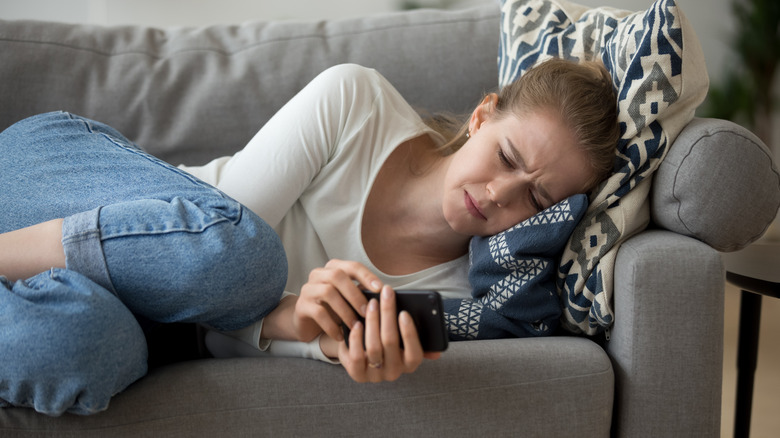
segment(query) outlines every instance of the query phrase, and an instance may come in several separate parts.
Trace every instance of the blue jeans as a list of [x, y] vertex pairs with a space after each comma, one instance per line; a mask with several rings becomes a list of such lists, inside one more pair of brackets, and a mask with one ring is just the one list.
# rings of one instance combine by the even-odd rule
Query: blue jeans
[[286, 256], [277, 235], [262, 219], [215, 188], [141, 151], [111, 127], [65, 113], [49, 113], [23, 120], [0, 133], [0, 233], [63, 217], [63, 242], [67, 269], [55, 269], [13, 284], [0, 276], [0, 403], [32, 407], [51, 416], [67, 412], [87, 414], [106, 409], [110, 398], [146, 373], [147, 346], [139, 321], [202, 323], [221, 330], [234, 330], [248, 325], [267, 315], [277, 304], [287, 279]]

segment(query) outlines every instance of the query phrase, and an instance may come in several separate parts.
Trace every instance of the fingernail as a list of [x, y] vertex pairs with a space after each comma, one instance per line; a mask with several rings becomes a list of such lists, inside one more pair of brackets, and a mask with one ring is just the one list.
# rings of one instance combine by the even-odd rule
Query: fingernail
[[372, 312], [373, 312], [377, 311], [378, 307], [378, 303], [376, 299], [372, 298], [369, 302], [368, 306], [368, 310]]
[[382, 286], [381, 282], [377, 280], [373, 280], [370, 284], [371, 288], [375, 291], [378, 291]]
[[383, 288], [381, 294], [382, 294], [382, 298], [387, 299], [391, 299], [392, 289], [388, 286]]
[[412, 323], [412, 320], [410, 314], [406, 311], [402, 311], [399, 313], [398, 320], [399, 318], [399, 323], [402, 324], [406, 325]]

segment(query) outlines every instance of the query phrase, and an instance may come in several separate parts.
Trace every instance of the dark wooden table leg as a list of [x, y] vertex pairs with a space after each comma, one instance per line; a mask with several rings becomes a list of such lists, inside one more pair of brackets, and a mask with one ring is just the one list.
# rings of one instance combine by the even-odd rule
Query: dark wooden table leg
[[741, 295], [737, 360], [737, 380], [736, 409], [734, 427], [734, 437], [749, 437], [753, 396], [754, 378], [757, 362], [762, 295], [742, 290]]

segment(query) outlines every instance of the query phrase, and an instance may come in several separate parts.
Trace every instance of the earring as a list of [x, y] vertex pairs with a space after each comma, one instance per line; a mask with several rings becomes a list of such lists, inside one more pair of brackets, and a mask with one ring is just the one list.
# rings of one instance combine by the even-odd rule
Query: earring
[[470, 132], [467, 132], [465, 136], [466, 136], [467, 139], [470, 138]]

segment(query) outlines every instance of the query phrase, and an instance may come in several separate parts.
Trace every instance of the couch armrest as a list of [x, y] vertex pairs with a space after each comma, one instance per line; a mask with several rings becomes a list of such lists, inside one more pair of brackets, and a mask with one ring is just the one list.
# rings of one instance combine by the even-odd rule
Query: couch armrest
[[772, 153], [760, 139], [743, 127], [732, 122], [709, 118], [697, 118], [687, 125], [677, 138], [654, 176], [651, 202], [653, 221], [666, 229], [701, 240], [718, 250], [728, 252], [744, 248], [762, 235], [777, 214], [780, 203], [780, 175], [773, 161]]
[[613, 432], [614, 436], [637, 436], [637, 430], [643, 436], [719, 436], [723, 354], [724, 272], [720, 256], [714, 249], [694, 239], [663, 230], [652, 230], [634, 236], [621, 246], [616, 260], [614, 301], [616, 320], [606, 349], [612, 360], [616, 381], [615, 406]]

